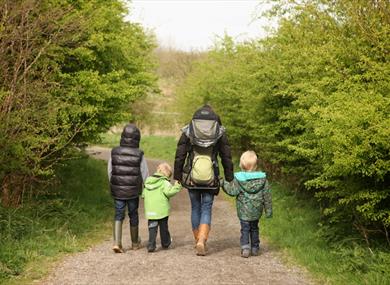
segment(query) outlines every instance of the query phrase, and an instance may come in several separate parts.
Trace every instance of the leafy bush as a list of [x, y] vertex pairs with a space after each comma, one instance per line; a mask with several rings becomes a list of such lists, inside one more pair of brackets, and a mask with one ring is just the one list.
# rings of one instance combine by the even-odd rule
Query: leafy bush
[[260, 233], [272, 249], [274, 247], [286, 252], [293, 258], [292, 262], [297, 263], [308, 269], [312, 276], [317, 279], [319, 284], [387, 284], [390, 279], [390, 273], [387, 269], [390, 259], [390, 253], [386, 245], [376, 242], [372, 244], [372, 250], [367, 248], [364, 238], [356, 233], [340, 236], [340, 231], [331, 226], [323, 223], [316, 201], [308, 196], [309, 192], [302, 192], [294, 193], [289, 189], [273, 182], [272, 187], [274, 215], [272, 219], [265, 219], [260, 221]]
[[95, 1], [38, 1], [2, 1], [0, 5], [2, 18], [0, 33], [0, 110], [0, 174], [2, 201], [3, 205], [18, 204], [24, 192], [29, 191], [28, 187], [33, 182], [53, 175], [53, 168], [58, 161], [69, 156], [69, 152], [75, 144], [89, 140], [116, 123], [132, 118], [132, 103], [145, 96], [147, 92], [155, 83], [150, 55], [151, 51], [154, 46], [153, 39], [147, 35], [139, 25], [127, 22], [124, 18], [127, 12], [125, 5], [121, 0]]
[[229, 138], [237, 151], [253, 148], [258, 152], [263, 164], [271, 175], [283, 175], [292, 188], [310, 190], [318, 199], [325, 215], [330, 223], [343, 225], [347, 228], [352, 225], [368, 240], [370, 233], [382, 232], [387, 234], [390, 224], [390, 140], [390, 102], [388, 97], [390, 90], [390, 68], [388, 51], [390, 47], [390, 21], [387, 13], [390, 9], [388, 1], [316, 1], [298, 3], [291, 1], [271, 1], [277, 4], [271, 12], [280, 17], [278, 29], [266, 39], [241, 44], [237, 44], [227, 36], [209, 53], [208, 57], [199, 62], [180, 89], [181, 106], [185, 106], [186, 121], [198, 106], [206, 102], [210, 103], [222, 117], [223, 124], [227, 126]]

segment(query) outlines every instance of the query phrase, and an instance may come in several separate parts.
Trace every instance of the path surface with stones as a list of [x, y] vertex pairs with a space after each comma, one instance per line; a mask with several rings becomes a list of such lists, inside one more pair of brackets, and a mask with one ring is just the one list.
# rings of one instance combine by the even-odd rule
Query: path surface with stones
[[[301, 284], [313, 284], [302, 269], [284, 265], [276, 252], [268, 248], [266, 244], [262, 243], [261, 255], [245, 259], [240, 256], [239, 244], [240, 228], [234, 207], [220, 195], [216, 197], [213, 208], [212, 226], [208, 243], [209, 250], [207, 256], [201, 257], [195, 255], [193, 247], [194, 243], [190, 223], [190, 204], [187, 191], [184, 189], [171, 199], [172, 210], [169, 219], [169, 227], [173, 240], [173, 248], [168, 250], [162, 250], [157, 240], [158, 247], [156, 252], [148, 253], [145, 248], [148, 237], [147, 222], [144, 218], [143, 204], [141, 199], [139, 212], [140, 216], [140, 231], [143, 247], [139, 251], [128, 250], [123, 254], [116, 254], [111, 250], [112, 244], [112, 235], [108, 231], [106, 240], [84, 252], [66, 257], [41, 284], [154, 284]], [[107, 160], [110, 153], [109, 149], [94, 147], [87, 150], [95, 158]], [[130, 246], [129, 226], [126, 220], [123, 229], [123, 244], [125, 248]], [[159, 161], [155, 160], [148, 160], [150, 174], [154, 172]]]

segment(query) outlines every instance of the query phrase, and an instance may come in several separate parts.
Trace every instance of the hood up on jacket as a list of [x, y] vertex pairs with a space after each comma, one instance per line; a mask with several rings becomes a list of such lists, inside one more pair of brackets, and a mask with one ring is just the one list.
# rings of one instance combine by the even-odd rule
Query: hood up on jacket
[[135, 124], [127, 124], [124, 128], [121, 135], [120, 146], [129, 147], [139, 148], [139, 144], [141, 137], [140, 130], [137, 128]]
[[193, 115], [192, 119], [195, 120], [199, 119], [202, 120], [214, 120], [218, 122], [220, 126], [221, 125], [222, 125], [221, 119], [220, 118], [213, 110], [208, 104], [205, 105], [197, 110]]
[[205, 105], [194, 113], [191, 123], [182, 128], [182, 132], [189, 138], [192, 144], [202, 147], [206, 148], [216, 144], [218, 140], [222, 137], [225, 132], [225, 128], [222, 126], [221, 121], [219, 117], [212, 109], [209, 105]]
[[259, 172], [247, 172], [241, 171], [243, 172], [238, 172], [234, 175], [240, 186], [244, 191], [250, 194], [254, 194], [257, 193], [264, 188], [266, 181], [266, 173], [258, 171]]
[[148, 177], [145, 182], [145, 189], [148, 191], [153, 191], [159, 188], [164, 185], [165, 182], [163, 181], [169, 181], [169, 179], [165, 176], [159, 173], [155, 173], [154, 175]]

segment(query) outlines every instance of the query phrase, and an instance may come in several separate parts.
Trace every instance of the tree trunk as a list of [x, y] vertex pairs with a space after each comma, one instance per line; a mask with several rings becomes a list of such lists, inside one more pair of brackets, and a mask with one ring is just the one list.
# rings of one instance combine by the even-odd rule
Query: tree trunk
[[2, 182], [1, 189], [1, 203], [3, 207], [8, 207], [10, 203], [9, 190], [7, 180], [8, 177], [5, 177]]
[[22, 196], [23, 194], [23, 182], [24, 180], [22, 176], [13, 174], [8, 174], [3, 180], [1, 186], [1, 203], [3, 207], [16, 207], [20, 205]]

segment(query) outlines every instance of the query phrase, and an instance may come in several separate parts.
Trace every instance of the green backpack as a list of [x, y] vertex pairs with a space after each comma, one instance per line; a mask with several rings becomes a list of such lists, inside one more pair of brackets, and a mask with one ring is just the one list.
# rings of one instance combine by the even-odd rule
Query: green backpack
[[213, 185], [215, 179], [214, 164], [212, 159], [213, 151], [213, 147], [202, 148], [195, 146], [193, 148], [193, 156], [192, 165], [190, 173], [190, 179], [194, 184], [199, 185]]
[[223, 134], [225, 130], [217, 121], [213, 120], [193, 119], [191, 123], [182, 130], [190, 139], [191, 147], [183, 173], [183, 186], [189, 189], [208, 189], [219, 188], [219, 183], [217, 175], [218, 171], [217, 153], [215, 151], [217, 142]]

